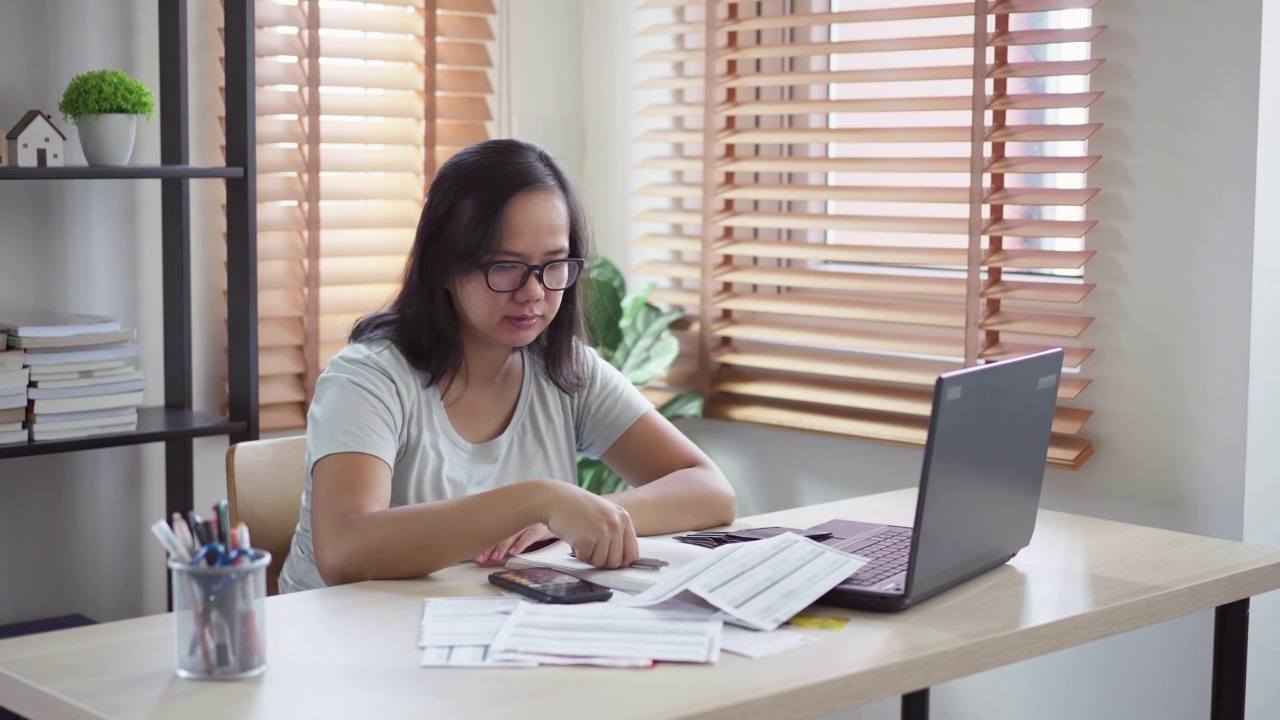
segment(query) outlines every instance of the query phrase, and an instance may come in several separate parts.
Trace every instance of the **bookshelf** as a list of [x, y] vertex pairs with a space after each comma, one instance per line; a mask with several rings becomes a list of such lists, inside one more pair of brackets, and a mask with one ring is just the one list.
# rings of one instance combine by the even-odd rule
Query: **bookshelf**
[[[190, 165], [187, 36], [187, 0], [159, 0], [159, 113], [161, 140], [161, 164], [117, 167], [0, 168], [0, 181], [81, 181], [107, 179], [160, 180], [161, 189], [164, 406], [139, 408], [138, 427], [134, 431], [63, 440], [38, 441], [0, 446], [0, 459], [158, 442], [165, 443], [166, 515], [193, 508], [194, 438], [226, 435], [232, 443], [258, 438], [256, 211], [254, 0], [224, 1], [226, 167]], [[196, 411], [193, 406], [190, 204], [190, 181], [196, 179], [223, 180], [226, 184], [226, 274], [229, 417]]]

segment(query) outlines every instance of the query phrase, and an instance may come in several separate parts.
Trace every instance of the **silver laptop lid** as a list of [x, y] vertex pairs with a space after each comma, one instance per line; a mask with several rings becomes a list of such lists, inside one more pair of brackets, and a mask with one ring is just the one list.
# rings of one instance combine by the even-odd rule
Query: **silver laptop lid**
[[921, 596], [995, 563], [1003, 562], [1030, 542], [1037, 514], [1064, 353], [1059, 348], [1032, 355], [946, 373], [937, 379], [916, 511], [913, 562], [908, 574], [906, 592], [908, 597]]

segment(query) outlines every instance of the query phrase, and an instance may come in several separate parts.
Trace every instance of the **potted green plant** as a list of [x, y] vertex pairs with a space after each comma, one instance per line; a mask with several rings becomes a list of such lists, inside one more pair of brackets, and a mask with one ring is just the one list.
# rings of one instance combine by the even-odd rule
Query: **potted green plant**
[[102, 166], [127, 166], [133, 148], [138, 115], [151, 119], [155, 112], [155, 97], [147, 86], [124, 72], [117, 70], [96, 70], [77, 75], [68, 83], [58, 107], [66, 120], [77, 127], [83, 152], [89, 165]]
[[[603, 257], [591, 259], [589, 274], [585, 280], [588, 300], [587, 327], [589, 340], [598, 353], [639, 388], [668, 373], [679, 352], [679, 342], [669, 329], [672, 323], [684, 314], [679, 310], [663, 310], [647, 301], [655, 285], [651, 282], [638, 292], [628, 294], [624, 277], [615, 265]], [[578, 483], [583, 488], [602, 495], [626, 488], [626, 482], [601, 461], [578, 456]], [[697, 391], [690, 391], [672, 398], [657, 408], [660, 413], [671, 420], [702, 416], [704, 399]]]

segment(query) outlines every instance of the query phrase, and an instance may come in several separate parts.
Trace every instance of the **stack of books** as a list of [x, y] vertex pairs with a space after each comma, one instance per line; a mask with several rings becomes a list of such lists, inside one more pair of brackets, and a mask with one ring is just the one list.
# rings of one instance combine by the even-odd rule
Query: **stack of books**
[[26, 442], [29, 436], [23, 426], [25, 419], [29, 371], [25, 366], [25, 353], [21, 350], [8, 350], [7, 345], [7, 333], [0, 330], [0, 444]]
[[131, 431], [137, 427], [137, 407], [142, 403], [145, 380], [137, 362], [140, 352], [134, 329], [122, 329], [118, 318], [37, 311], [0, 311], [0, 330], [8, 334], [7, 347], [23, 351], [29, 384], [26, 389], [25, 418], [31, 440], [55, 440]]

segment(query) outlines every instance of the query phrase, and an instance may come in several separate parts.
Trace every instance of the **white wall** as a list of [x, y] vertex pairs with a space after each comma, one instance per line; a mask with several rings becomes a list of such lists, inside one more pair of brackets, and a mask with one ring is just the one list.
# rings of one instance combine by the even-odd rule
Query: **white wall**
[[[1107, 93], [1092, 111], [1106, 125], [1089, 146], [1105, 158], [1089, 178], [1105, 190], [1089, 207], [1101, 224], [1088, 241], [1101, 255], [1085, 268], [1089, 280], [1100, 284], [1086, 307], [1097, 319], [1088, 337], [1098, 350], [1087, 366], [1096, 383], [1083, 397], [1097, 413], [1087, 428], [1099, 453], [1079, 472], [1049, 471], [1044, 496], [1045, 507], [1210, 535], [1280, 545], [1280, 525], [1274, 521], [1276, 458], [1277, 382], [1269, 371], [1277, 342], [1274, 317], [1279, 291], [1263, 287], [1280, 259], [1266, 243], [1280, 226], [1274, 203], [1259, 208], [1255, 235], [1255, 165], [1258, 188], [1280, 188], [1275, 142], [1257, 129], [1276, 127], [1274, 98], [1263, 97], [1263, 117], [1259, 118], [1262, 0], [1204, 4], [1193, 0], [1107, 0], [1094, 8], [1095, 23], [1110, 26], [1095, 44], [1095, 55], [1107, 59], [1094, 80]], [[1205, 717], [1208, 708], [1212, 614], [1201, 614], [934, 688], [935, 715], [948, 718]], [[743, 512], [755, 512], [911, 485], [918, 480], [920, 453], [909, 449], [704, 420], [681, 426], [719, 461], [740, 491]], [[587, 201], [596, 227], [621, 228], [640, 203], [627, 203], [638, 123], [614, 113], [625, 103], [632, 112], [652, 98], [619, 99], [619, 88], [633, 88], [643, 70], [622, 63], [648, 47], [633, 35], [639, 23], [628, 6], [582, 0], [585, 157], [580, 185], [593, 190]], [[1254, 602], [1250, 715], [1257, 718], [1280, 716], [1280, 702], [1261, 680], [1280, 641], [1275, 604], [1270, 595]], [[890, 700], [837, 715], [850, 718], [895, 718], [897, 705]], [[601, 250], [630, 265], [638, 254], [602, 241]], [[1263, 82], [1280, 68], [1269, 54]], [[1257, 163], [1260, 141], [1273, 166]], [[550, 75], [572, 83], [572, 67]], [[1272, 11], [1268, 41], [1280, 38]]]
[[[164, 513], [163, 446], [150, 445], [0, 460], [0, 624], [79, 612], [101, 622], [165, 610], [164, 554], [146, 528]], [[136, 327], [145, 352], [141, 362], [149, 381], [145, 404], [163, 404], [159, 181], [7, 181], [0, 184], [0, 307], [34, 307], [120, 315], [125, 325]], [[91, 69], [114, 68], [130, 72], [154, 90], [158, 88], [157, 4], [152, 0], [45, 0], [41, 2], [3, 2], [0, 17], [0, 127], [11, 128], [28, 108], [48, 111], [68, 137], [67, 162], [82, 163], [76, 131], [58, 116], [56, 104], [71, 76]], [[198, 440], [198, 508], [222, 495], [224, 439]], [[140, 123], [134, 163], [156, 163], [159, 159], [159, 123]], [[218, 376], [203, 369], [203, 345], [197, 345], [198, 390], [219, 384]], [[198, 325], [197, 343], [204, 342]]]
[[551, 153], [569, 176], [575, 180], [582, 177], [583, 127], [588, 120], [583, 116], [583, 92], [579, 80], [581, 72], [582, 23], [578, 0], [541, 0], [526, 2], [507, 0], [502, 30], [508, 34], [501, 39], [506, 65], [502, 70], [505, 87], [500, 87], [499, 127], [513, 136], [538, 143]]
[[[1276, 508], [1280, 507], [1280, 443], [1276, 442], [1276, 432], [1280, 425], [1280, 376], [1274, 371], [1280, 354], [1280, 326], [1273, 310], [1280, 306], [1280, 284], [1275, 280], [1280, 272], [1280, 205], [1273, 200], [1280, 194], [1280, 1], [1264, 0], [1262, 23], [1262, 57], [1259, 83], [1258, 156], [1252, 279], [1252, 301], [1247, 448], [1245, 472], [1244, 541], [1280, 547], [1280, 524], [1276, 520]], [[1269, 652], [1251, 652], [1248, 681], [1252, 687], [1249, 709], [1253, 717], [1262, 717], [1280, 707], [1280, 689], [1273, 681], [1280, 672], [1280, 659], [1273, 643]], [[1254, 600], [1251, 628], [1255, 638], [1280, 638], [1280, 592]]]

